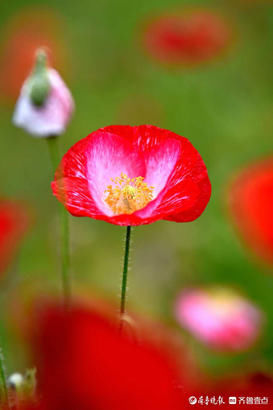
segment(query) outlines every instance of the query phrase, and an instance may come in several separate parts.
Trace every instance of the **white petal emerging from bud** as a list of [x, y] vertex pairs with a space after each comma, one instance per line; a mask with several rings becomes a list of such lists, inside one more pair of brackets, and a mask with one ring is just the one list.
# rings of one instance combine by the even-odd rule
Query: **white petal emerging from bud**
[[13, 123], [17, 126], [22, 128], [35, 137], [42, 138], [59, 135], [63, 133], [67, 125], [74, 110], [74, 102], [71, 93], [57, 71], [53, 69], [48, 69], [48, 76], [50, 84], [50, 92], [44, 104], [40, 107], [34, 105], [31, 100], [30, 95], [29, 79], [24, 83], [18, 100], [15, 109], [13, 119]]

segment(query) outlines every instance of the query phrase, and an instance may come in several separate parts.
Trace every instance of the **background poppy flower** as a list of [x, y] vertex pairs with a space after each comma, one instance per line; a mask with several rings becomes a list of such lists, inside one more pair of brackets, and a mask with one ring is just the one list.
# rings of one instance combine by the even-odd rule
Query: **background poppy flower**
[[142, 334], [140, 338], [133, 338], [125, 332], [120, 333], [118, 325], [100, 314], [76, 305], [68, 313], [64, 313], [62, 308], [51, 306], [38, 315], [35, 334], [34, 343], [38, 365], [38, 375], [40, 382], [40, 393], [46, 408], [53, 410], [85, 410], [89, 409], [100, 410], [108, 409], [119, 410], [164, 410], [168, 409], [181, 410], [182, 402], [182, 395], [185, 391], [185, 382], [182, 378], [178, 369], [178, 362], [172, 353], [162, 345], [151, 342], [148, 336]]
[[201, 341], [213, 348], [224, 351], [237, 351], [244, 350], [252, 346], [259, 336], [263, 319], [262, 313], [252, 304], [247, 300], [233, 292], [226, 289], [218, 288], [207, 290], [199, 289], [186, 291], [179, 296], [176, 303], [175, 312], [178, 321]]
[[120, 225], [138, 225], [151, 223], [161, 219], [179, 222], [185, 222], [192, 221], [199, 217], [206, 207], [211, 193], [211, 187], [205, 165], [199, 153], [187, 139], [169, 131], [151, 125], [133, 126], [109, 126], [94, 132], [74, 145], [64, 156], [55, 176], [55, 180], [52, 184], [53, 193], [66, 207], [73, 216], [86, 216]]
[[0, 202], [0, 274], [7, 268], [9, 264], [13, 259], [17, 250], [18, 246], [28, 227], [29, 223], [29, 218], [27, 213], [25, 209], [21, 204], [11, 201], [2, 199]]
[[213, 11], [206, 9], [197, 9], [195, 10], [178, 11], [177, 13], [166, 13], [156, 18], [147, 24], [143, 37], [143, 44], [148, 53], [156, 60], [163, 63], [179, 65], [196, 65], [210, 60], [218, 56], [224, 52], [230, 44], [232, 35], [230, 27], [227, 21], [220, 15]]
[[9, 101], [14, 102], [18, 96], [22, 85], [26, 77], [29, 75], [34, 62], [34, 58], [37, 48], [44, 47], [50, 52], [49, 59], [51, 64], [61, 70], [68, 66], [63, 34], [62, 20], [50, 8], [36, 7], [25, 8], [9, 20], [5, 28], [5, 32], [3, 36], [5, 40], [2, 46], [0, 65], [0, 87], [2, 96], [5, 96]]
[[229, 206], [231, 215], [244, 241], [256, 255], [264, 261], [271, 264], [273, 263], [273, 216], [272, 212], [273, 206], [273, 158], [262, 160], [250, 165], [240, 172], [231, 185], [229, 191]]

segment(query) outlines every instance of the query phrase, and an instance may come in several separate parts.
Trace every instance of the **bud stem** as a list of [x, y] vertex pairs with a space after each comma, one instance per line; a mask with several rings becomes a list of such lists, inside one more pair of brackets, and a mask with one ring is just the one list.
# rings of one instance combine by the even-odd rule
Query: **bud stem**
[[126, 297], [127, 285], [128, 270], [129, 258], [130, 249], [131, 231], [131, 226], [127, 226], [126, 228], [125, 249], [124, 257], [123, 270], [122, 278], [121, 293], [120, 314], [120, 330], [122, 330], [123, 322], [123, 316], [125, 312]]
[[[7, 409], [10, 410], [9, 396], [8, 392], [7, 381], [4, 356], [1, 346], [0, 348], [0, 377], [2, 386], [1, 391], [1, 395], [3, 395], [3, 402], [7, 404]], [[1, 396], [0, 398], [1, 400]]]
[[[61, 230], [61, 242], [62, 250], [61, 248], [62, 270], [62, 283], [64, 302], [65, 308], [69, 308], [71, 300], [71, 280], [69, 272], [69, 226], [68, 213], [62, 204], [59, 204], [59, 215]], [[46, 138], [46, 140], [48, 145], [53, 172], [55, 172], [60, 160], [59, 149], [57, 138], [58, 137], [53, 136]]]

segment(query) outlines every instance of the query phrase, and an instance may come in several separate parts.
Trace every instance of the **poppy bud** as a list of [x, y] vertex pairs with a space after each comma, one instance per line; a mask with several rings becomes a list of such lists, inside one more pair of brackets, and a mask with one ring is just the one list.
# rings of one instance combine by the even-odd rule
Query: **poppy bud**
[[24, 129], [29, 133], [35, 137], [45, 138], [59, 135], [64, 132], [74, 110], [74, 102], [71, 93], [56, 70], [46, 66], [46, 56], [45, 52], [40, 50], [37, 54], [36, 62], [34, 70], [24, 83], [18, 100], [15, 109], [13, 119], [13, 123], [17, 126]]
[[30, 96], [32, 103], [38, 107], [42, 107], [45, 103], [50, 91], [50, 85], [47, 73], [46, 65], [47, 61], [47, 57], [45, 52], [41, 49], [42, 50], [38, 50], [36, 57], [36, 64], [31, 77], [29, 78]]

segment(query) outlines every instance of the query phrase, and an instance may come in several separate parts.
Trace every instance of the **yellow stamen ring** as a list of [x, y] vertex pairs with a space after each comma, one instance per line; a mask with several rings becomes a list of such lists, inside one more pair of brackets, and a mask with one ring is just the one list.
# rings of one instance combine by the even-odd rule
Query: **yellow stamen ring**
[[130, 214], [145, 207], [153, 198], [153, 193], [154, 187], [148, 186], [143, 177], [139, 176], [140, 177], [130, 178], [125, 174], [123, 172], [120, 177], [113, 178], [110, 180], [114, 183], [114, 187], [110, 184], [105, 191], [105, 196], [104, 200], [116, 215], [125, 214]]

